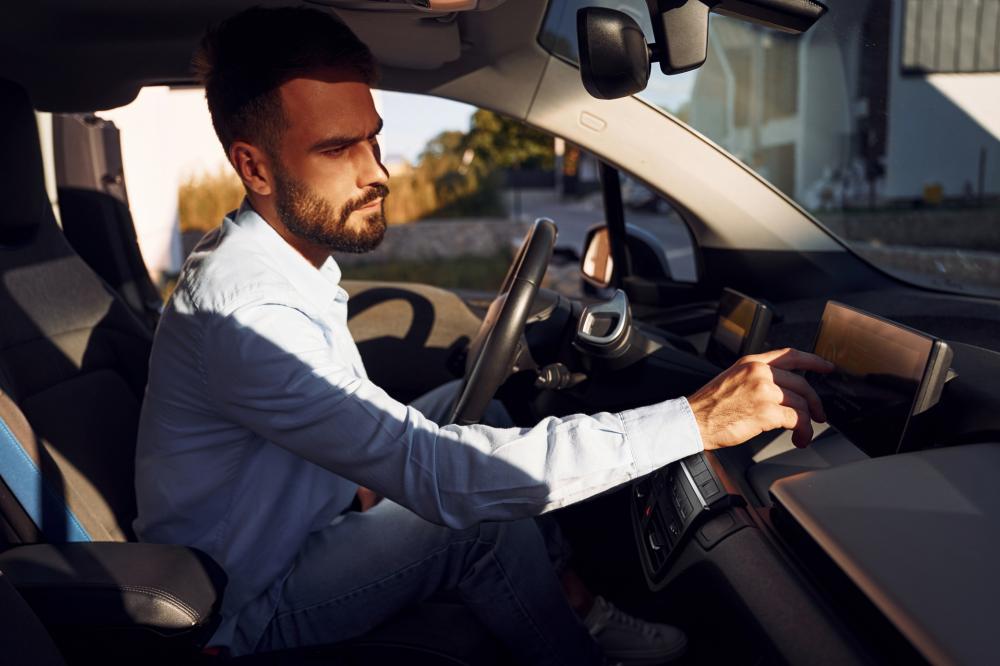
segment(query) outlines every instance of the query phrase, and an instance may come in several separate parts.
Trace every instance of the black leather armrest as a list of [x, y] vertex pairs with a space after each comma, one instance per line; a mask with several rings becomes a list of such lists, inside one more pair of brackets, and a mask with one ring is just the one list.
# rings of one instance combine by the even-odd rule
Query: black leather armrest
[[47, 626], [111, 628], [145, 627], [164, 635], [180, 634], [211, 626], [220, 603], [226, 579], [221, 567], [200, 551], [180, 546], [138, 543], [91, 543], [38, 544], [17, 546], [0, 554], [0, 569]]

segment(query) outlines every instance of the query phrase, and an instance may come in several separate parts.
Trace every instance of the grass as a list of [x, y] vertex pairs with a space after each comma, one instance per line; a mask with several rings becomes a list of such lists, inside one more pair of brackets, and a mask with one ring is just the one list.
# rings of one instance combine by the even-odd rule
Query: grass
[[366, 264], [342, 267], [344, 279], [416, 282], [452, 289], [453, 288], [488, 291], [498, 290], [512, 259], [509, 253], [504, 252], [488, 257], [466, 256], [428, 261], [394, 261], [390, 263]]
[[239, 206], [245, 193], [242, 183], [229, 168], [225, 167], [214, 173], [194, 175], [187, 178], [180, 186], [178, 192], [178, 204], [179, 226], [181, 233], [193, 230], [205, 232], [219, 225], [224, 215]]

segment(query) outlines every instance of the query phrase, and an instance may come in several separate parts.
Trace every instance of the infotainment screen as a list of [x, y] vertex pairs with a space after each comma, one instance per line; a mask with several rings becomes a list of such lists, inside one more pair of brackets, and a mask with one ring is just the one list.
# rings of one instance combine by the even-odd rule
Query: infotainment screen
[[830, 422], [870, 456], [888, 455], [907, 448], [907, 426], [912, 416], [926, 410], [937, 402], [951, 361], [951, 351], [947, 344], [933, 337], [839, 303], [830, 301], [825, 307], [813, 352], [834, 363], [837, 368], [827, 376], [809, 372], [808, 379], [822, 400]]
[[771, 309], [765, 304], [727, 287], [720, 298], [715, 326], [709, 341], [706, 355], [713, 363], [726, 368], [742, 356], [762, 351], [772, 317]]

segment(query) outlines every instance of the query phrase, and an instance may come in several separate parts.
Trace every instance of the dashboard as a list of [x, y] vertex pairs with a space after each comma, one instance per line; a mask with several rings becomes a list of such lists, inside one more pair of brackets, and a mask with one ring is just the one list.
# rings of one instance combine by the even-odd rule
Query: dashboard
[[[694, 302], [669, 309], [630, 306], [621, 294], [604, 302], [569, 306], [553, 297], [539, 309], [525, 335], [535, 358], [562, 361], [581, 381], [568, 389], [540, 391], [525, 422], [539, 415], [621, 410], [695, 392], [736, 355], [785, 347], [812, 350], [834, 362], [837, 371], [825, 377], [808, 377], [821, 395], [831, 423], [814, 425], [814, 439], [808, 448], [796, 449], [788, 432], [768, 432], [740, 446], [687, 457], [638, 480], [601, 506], [599, 499], [560, 522], [577, 526], [573, 538], [585, 542], [590, 575], [608, 577], [611, 592], [619, 596], [628, 584], [632, 602], [654, 604], [648, 611], [683, 627], [703, 662], [844, 664], [857, 663], [997, 663], [1000, 653], [989, 625], [1000, 590], [1000, 460], [1000, 310], [994, 302], [905, 290], [838, 293], [838, 298], [769, 302], [730, 290], [722, 303]], [[619, 552], [622, 538], [631, 543], [628, 556]], [[725, 625], [724, 642], [710, 630]]]
[[[743, 349], [751, 336], [772, 348], [788, 345], [811, 350], [836, 364], [836, 370], [826, 377], [808, 376], [824, 403], [832, 427], [819, 429], [811, 447], [796, 450], [787, 435], [767, 434], [739, 448], [694, 454], [634, 483], [629, 496], [632, 527], [646, 585], [653, 591], [672, 589], [693, 569], [721, 567], [726, 589], [748, 585], [738, 567], [761, 567], [761, 562], [720, 565], [724, 552], [758, 541], [800, 586], [784, 589], [789, 599], [812, 599], [815, 623], [802, 611], [800, 631], [809, 636], [809, 653], [826, 644], [826, 662], [843, 663], [889, 660], [940, 663], [981, 663], [997, 655], [986, 618], [995, 618], [995, 598], [1000, 589], [1000, 569], [993, 564], [1000, 549], [1000, 443], [1000, 398], [993, 388], [1000, 365], [1000, 354], [984, 347], [941, 337], [842, 302], [809, 303], [813, 330], [807, 333], [797, 317], [786, 330], [782, 309], [735, 292], [722, 302], [705, 348]], [[774, 600], [761, 592], [757, 604], [745, 590], [739, 596], [758, 615], [775, 614]], [[765, 631], [790, 643], [801, 639], [784, 623], [776, 621]], [[752, 325], [765, 309], [770, 331]], [[773, 598], [782, 598], [781, 585], [774, 585]]]

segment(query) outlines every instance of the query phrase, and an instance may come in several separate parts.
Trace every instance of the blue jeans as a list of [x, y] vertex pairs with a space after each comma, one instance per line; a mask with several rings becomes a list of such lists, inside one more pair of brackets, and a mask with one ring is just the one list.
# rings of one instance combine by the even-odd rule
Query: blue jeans
[[[600, 650], [566, 600], [552, 562], [564, 552], [555, 526], [528, 519], [503, 523], [484, 523], [459, 531], [431, 523], [386, 499], [365, 513], [343, 513], [330, 526], [310, 534], [285, 582], [278, 607], [256, 650], [263, 651], [332, 643], [361, 635], [404, 609], [427, 599], [439, 591], [452, 591], [508, 649], [519, 663], [583, 665], [602, 663]], [[452, 382], [412, 403], [434, 421], [444, 419], [456, 389]], [[499, 425], [510, 417], [493, 405], [483, 420]]]

